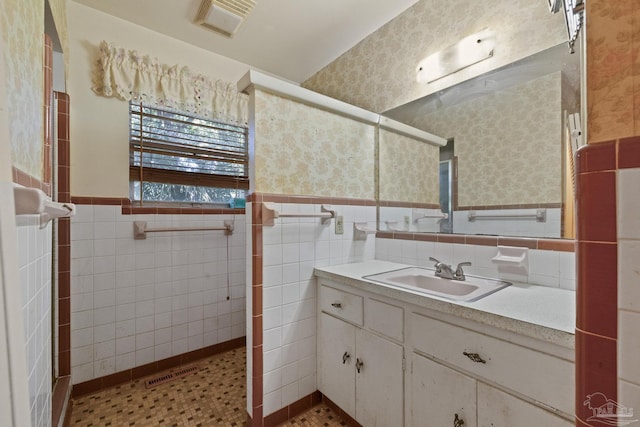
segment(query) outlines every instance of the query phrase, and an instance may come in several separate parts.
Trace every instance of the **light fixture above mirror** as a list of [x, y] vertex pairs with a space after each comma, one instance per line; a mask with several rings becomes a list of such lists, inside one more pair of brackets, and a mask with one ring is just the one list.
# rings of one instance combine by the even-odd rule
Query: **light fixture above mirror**
[[465, 37], [456, 43], [423, 59], [417, 66], [417, 81], [421, 83], [430, 83], [444, 77], [491, 57], [495, 46], [495, 33], [487, 28], [481, 31]]

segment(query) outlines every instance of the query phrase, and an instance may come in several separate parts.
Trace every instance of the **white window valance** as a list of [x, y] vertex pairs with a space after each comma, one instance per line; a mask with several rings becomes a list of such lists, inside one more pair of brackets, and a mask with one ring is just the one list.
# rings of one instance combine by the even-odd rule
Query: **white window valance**
[[103, 40], [100, 45], [100, 57], [97, 62], [93, 80], [93, 91], [99, 95], [128, 101], [132, 100], [189, 113], [245, 127], [248, 123], [248, 96], [238, 92], [236, 86], [226, 81], [211, 79], [204, 75], [193, 73], [188, 67], [175, 65], [171, 66], [159, 63], [158, 59], [145, 55], [140, 55], [137, 51], [116, 47]]

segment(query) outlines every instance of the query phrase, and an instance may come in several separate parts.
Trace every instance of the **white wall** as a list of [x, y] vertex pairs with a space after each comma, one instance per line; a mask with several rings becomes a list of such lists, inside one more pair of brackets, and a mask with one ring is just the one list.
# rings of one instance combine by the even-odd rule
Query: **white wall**
[[71, 1], [68, 5], [71, 55], [70, 64], [69, 92], [71, 100], [71, 194], [75, 196], [116, 197], [128, 197], [128, 146], [129, 132], [128, 103], [114, 98], [98, 97], [91, 89], [94, 66], [98, 56], [98, 46], [102, 40], [158, 58], [160, 62], [171, 65], [177, 64], [189, 67], [195, 72], [234, 83], [245, 74], [249, 66], [196, 47]]
[[[122, 215], [120, 206], [79, 205], [71, 224], [71, 345], [72, 383], [79, 383], [240, 337], [245, 336], [245, 215]], [[228, 237], [228, 259], [227, 254], [227, 238], [222, 231], [181, 232], [148, 234], [146, 240], [133, 240], [133, 221], [147, 221], [147, 227], [223, 227], [223, 220], [235, 220], [234, 234]], [[227, 277], [229, 277], [230, 297], [227, 301]]]
[[[36, 407], [33, 414], [30, 410], [28, 375], [32, 371], [27, 366], [22, 320], [23, 313], [22, 290], [29, 285], [21, 280], [18, 265], [25, 263], [17, 257], [17, 230], [15, 220], [10, 144], [3, 142], [9, 140], [8, 112], [9, 102], [6, 85], [4, 49], [0, 49], [0, 141], [0, 182], [0, 250], [0, 347], [0, 379], [0, 411], [3, 423], [8, 426], [19, 426], [28, 425], [30, 418], [37, 418], [40, 413]], [[5, 46], [2, 32], [0, 32], [0, 46]], [[23, 242], [20, 246], [24, 248], [27, 242]]]

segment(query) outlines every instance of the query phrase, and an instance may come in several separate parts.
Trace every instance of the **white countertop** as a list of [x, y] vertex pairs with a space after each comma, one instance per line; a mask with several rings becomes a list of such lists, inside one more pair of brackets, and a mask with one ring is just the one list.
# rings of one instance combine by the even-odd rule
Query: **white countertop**
[[457, 302], [394, 286], [368, 280], [361, 277], [411, 266], [403, 264], [377, 260], [315, 268], [315, 276], [340, 282], [358, 289], [374, 293], [433, 310], [449, 314], [516, 333], [574, 349], [575, 316], [575, 292], [557, 288], [519, 283], [514, 283], [510, 286], [474, 302]]

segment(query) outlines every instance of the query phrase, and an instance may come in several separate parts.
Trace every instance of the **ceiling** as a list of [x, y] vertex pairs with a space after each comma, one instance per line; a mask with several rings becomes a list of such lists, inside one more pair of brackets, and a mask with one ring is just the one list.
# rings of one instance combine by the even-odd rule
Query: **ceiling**
[[241, 62], [261, 70], [298, 83], [303, 82], [367, 36], [417, 2], [416, 0], [256, 0], [257, 5], [232, 39], [193, 24], [193, 20], [202, 0], [74, 0], [77, 2], [210, 51]]

